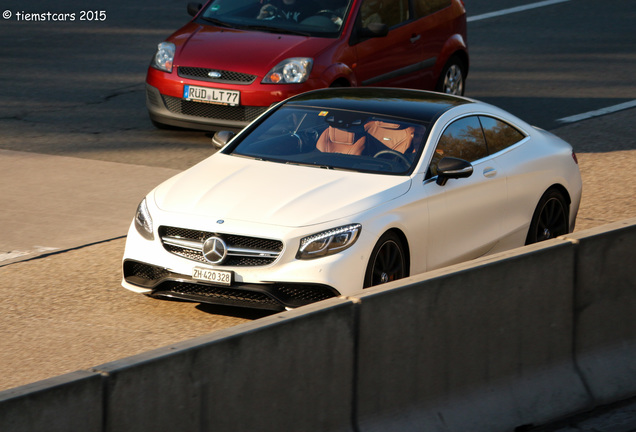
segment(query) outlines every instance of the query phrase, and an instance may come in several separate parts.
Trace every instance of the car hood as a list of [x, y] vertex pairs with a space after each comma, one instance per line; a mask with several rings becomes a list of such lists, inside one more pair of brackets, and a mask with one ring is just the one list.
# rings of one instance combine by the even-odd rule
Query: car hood
[[347, 217], [383, 204], [404, 194], [410, 189], [410, 177], [359, 173], [277, 163], [243, 158], [218, 153], [158, 186], [154, 192], [155, 203], [162, 211], [220, 219], [251, 222], [290, 227], [301, 227], [330, 221]]
[[227, 29], [199, 24], [192, 22], [171, 36], [170, 40], [176, 45], [175, 65], [228, 70], [258, 75], [262, 77], [282, 60], [292, 57], [315, 57], [324, 49], [334, 43], [335, 39], [309, 37], [294, 35], [277, 34], [267, 32]]

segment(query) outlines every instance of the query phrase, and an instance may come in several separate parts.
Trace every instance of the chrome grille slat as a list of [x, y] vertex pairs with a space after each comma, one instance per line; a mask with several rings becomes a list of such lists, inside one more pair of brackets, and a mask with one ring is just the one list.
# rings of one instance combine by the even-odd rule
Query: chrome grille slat
[[203, 243], [199, 241], [196, 241], [179, 238], [164, 236], [162, 238], [162, 242], [169, 245], [174, 246], [182, 247], [188, 249], [196, 251], [201, 251]]
[[222, 238], [227, 244], [227, 260], [219, 266], [261, 266], [273, 263], [279, 256], [283, 248], [282, 242], [275, 240], [216, 233], [172, 227], [162, 227], [160, 229], [161, 240], [165, 249], [169, 252], [190, 260], [204, 263], [208, 262], [203, 255], [203, 245], [206, 239], [215, 236]]

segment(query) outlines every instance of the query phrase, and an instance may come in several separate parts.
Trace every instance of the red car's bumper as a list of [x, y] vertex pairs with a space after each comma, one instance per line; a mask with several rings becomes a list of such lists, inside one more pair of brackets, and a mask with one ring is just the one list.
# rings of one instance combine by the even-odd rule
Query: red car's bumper
[[[149, 67], [146, 80], [146, 103], [151, 119], [157, 123], [180, 127], [207, 130], [218, 130], [222, 129], [237, 130], [244, 127], [264, 112], [272, 105], [291, 96], [310, 90], [326, 87], [326, 83], [321, 80], [310, 79], [301, 84], [261, 84], [261, 77], [233, 77], [233, 81], [207, 80], [204, 71], [197, 71], [202, 74], [202, 79], [192, 79], [179, 72], [176, 66], [171, 74]], [[184, 85], [189, 85], [214, 89], [240, 91], [240, 104], [235, 106], [193, 101], [183, 99]]]

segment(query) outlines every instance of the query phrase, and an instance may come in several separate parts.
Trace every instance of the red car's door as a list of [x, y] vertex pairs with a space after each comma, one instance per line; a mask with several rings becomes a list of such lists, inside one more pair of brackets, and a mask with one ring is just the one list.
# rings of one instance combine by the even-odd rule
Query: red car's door
[[435, 0], [431, 1], [414, 1], [415, 22], [413, 31], [421, 38], [421, 54], [422, 80], [415, 87], [434, 91], [438, 78], [433, 69], [437, 62], [446, 42], [452, 35], [460, 32], [460, 28], [455, 28], [456, 22], [457, 11], [451, 7], [451, 0]]
[[384, 23], [390, 28], [387, 36], [370, 38], [359, 42], [355, 45], [357, 60], [354, 71], [359, 85], [366, 86], [382, 86], [415, 87], [422, 77], [422, 63], [423, 41], [422, 37], [418, 32], [418, 22], [410, 19], [409, 0], [362, 0], [356, 25], [360, 27], [367, 27], [372, 23]]

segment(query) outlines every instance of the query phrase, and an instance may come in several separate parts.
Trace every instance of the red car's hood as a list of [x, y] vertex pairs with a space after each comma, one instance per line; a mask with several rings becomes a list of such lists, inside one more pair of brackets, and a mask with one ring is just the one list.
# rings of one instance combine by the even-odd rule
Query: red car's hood
[[252, 74], [262, 77], [273, 67], [283, 60], [292, 57], [314, 57], [325, 48], [334, 43], [335, 39], [309, 37], [262, 32], [227, 29], [211, 26], [205, 26], [192, 22], [173, 34], [169, 40], [176, 44], [175, 65], [227, 70]]

